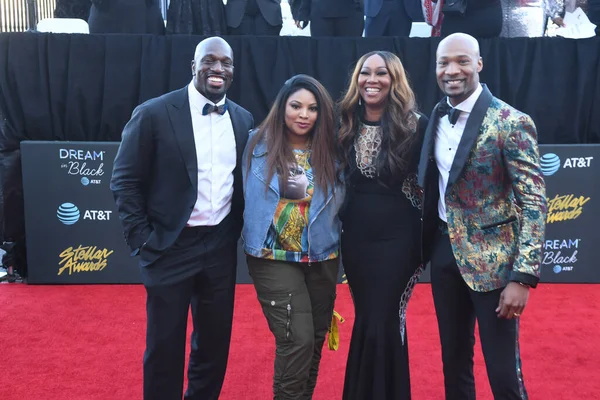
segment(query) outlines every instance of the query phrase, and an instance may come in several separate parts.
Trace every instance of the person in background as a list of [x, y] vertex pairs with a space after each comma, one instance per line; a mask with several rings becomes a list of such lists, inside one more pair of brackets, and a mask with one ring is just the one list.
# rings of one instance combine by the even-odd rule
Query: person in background
[[87, 21], [89, 16], [90, 10], [90, 0], [56, 0], [56, 6], [53, 14], [54, 18], [75, 18], [82, 19]]
[[[594, 18], [594, 13], [600, 6], [598, 1], [590, 0], [544, 0], [543, 2], [545, 11], [548, 17], [559, 27], [565, 27], [565, 24], [563, 20], [566, 12], [573, 12], [578, 8], [580, 8], [590, 17], [589, 11], [592, 11], [592, 18], [589, 18], [591, 22], [596, 24], [598, 29], [598, 23], [591, 20]], [[588, 11], [588, 2], [592, 9]]]
[[278, 36], [281, 30], [283, 24], [281, 7], [281, 0], [228, 0], [226, 6], [227, 23], [229, 27], [229, 35], [255, 35]]
[[316, 385], [323, 344], [332, 319], [339, 265], [340, 225], [338, 213], [344, 194], [336, 152], [334, 114], [332, 101], [324, 87], [313, 78], [305, 75], [295, 75], [283, 85], [265, 121], [251, 134], [243, 159], [245, 210], [242, 236], [249, 270], [256, 290], [258, 299], [275, 340], [275, 359], [273, 383], [273, 396], [274, 400], [311, 399]]
[[311, 37], [335, 36], [358, 37], [362, 36], [364, 27], [363, 0], [296, 0], [290, 5], [297, 28], [304, 29], [310, 21]]
[[169, 7], [167, 13], [167, 34], [177, 34], [215, 36], [223, 36], [228, 34], [228, 30], [226, 18], [225, 7], [222, 0], [170, 0]]
[[346, 370], [343, 395], [344, 400], [407, 400], [411, 397], [406, 326], [406, 307], [424, 264], [421, 249], [421, 192], [416, 183], [416, 174], [421, 143], [427, 124], [427, 118], [418, 112], [414, 95], [400, 59], [388, 51], [375, 51], [366, 54], [358, 60], [346, 93], [339, 104], [341, 119], [339, 141], [343, 154], [344, 173], [347, 191], [344, 205], [339, 215], [342, 222], [342, 256], [344, 268], [355, 306], [355, 319]]
[[[463, 12], [455, 11], [444, 11], [444, 16], [441, 31], [441, 36], [445, 37], [458, 32], [465, 33], [478, 38], [486, 38], [499, 37], [502, 30], [503, 20], [503, 14], [501, 0], [465, 0], [467, 9]], [[442, 10], [447, 10], [447, 4], [453, 3], [447, 0]]]
[[421, 11], [419, 0], [364, 0], [365, 28], [365, 37], [395, 36], [409, 36], [412, 25], [411, 11], [415, 9], [414, 5], [417, 4], [416, 11], [418, 15]]
[[595, 24], [596, 26], [596, 35], [600, 37], [600, 0], [588, 0], [588, 16], [591, 22]]
[[88, 22], [90, 33], [94, 34], [115, 33], [140, 34], [150, 34], [163, 35], [165, 32], [165, 27], [159, 4], [159, 0], [91, 0]]
[[544, 36], [548, 19], [541, 0], [501, 0], [503, 12], [503, 21], [501, 37], [539, 37]]

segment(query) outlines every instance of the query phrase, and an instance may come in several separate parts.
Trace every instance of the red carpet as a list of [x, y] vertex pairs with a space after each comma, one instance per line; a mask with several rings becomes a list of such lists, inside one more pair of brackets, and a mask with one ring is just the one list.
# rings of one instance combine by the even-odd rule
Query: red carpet
[[[144, 289], [140, 286], [34, 286], [3, 284], [0, 290], [0, 400], [118, 400], [141, 399], [141, 367], [145, 331]], [[522, 320], [522, 351], [525, 378], [531, 400], [565, 400], [600, 399], [600, 285], [543, 285], [532, 293], [529, 307]], [[237, 292], [233, 337], [228, 371], [221, 398], [225, 400], [266, 400], [270, 398], [273, 351], [273, 343], [251, 285], [239, 285]], [[413, 399], [443, 399], [440, 350], [429, 285], [422, 284], [417, 287], [409, 308], [408, 332], [410, 345]], [[336, 308], [347, 320], [340, 328], [341, 344], [339, 352], [325, 350], [315, 400], [335, 400], [341, 398], [344, 370], [353, 319], [353, 309], [346, 285], [339, 285]], [[492, 399], [479, 347], [476, 356], [476, 371], [478, 399]]]

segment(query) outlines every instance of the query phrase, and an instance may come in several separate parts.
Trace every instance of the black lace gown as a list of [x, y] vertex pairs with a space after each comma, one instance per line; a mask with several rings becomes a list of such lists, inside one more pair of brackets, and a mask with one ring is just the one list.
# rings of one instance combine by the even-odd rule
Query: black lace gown
[[90, 13], [91, 0], [56, 0], [56, 6], [54, 12], [54, 18], [78, 18], [87, 21]]
[[[411, 398], [407, 339], [405, 320], [407, 303], [421, 271], [421, 197], [416, 182], [416, 174], [421, 143], [420, 139], [413, 142], [414, 149], [409, 170], [402, 182], [395, 185], [384, 185], [374, 178], [365, 175], [356, 164], [356, 149], [352, 151], [347, 200], [342, 213], [342, 260], [355, 305], [355, 318], [346, 371], [343, 400], [405, 400]], [[417, 131], [418, 137], [422, 139], [426, 126], [426, 117], [421, 117]]]
[[95, 34], [147, 34], [164, 35], [165, 30], [164, 21], [160, 9], [158, 0], [91, 0], [92, 5], [90, 9], [88, 21], [90, 33]]
[[227, 26], [225, 12], [225, 8], [222, 0], [171, 0], [167, 14], [167, 34], [176, 34], [199, 35], [209, 36], [218, 35], [227, 35]]

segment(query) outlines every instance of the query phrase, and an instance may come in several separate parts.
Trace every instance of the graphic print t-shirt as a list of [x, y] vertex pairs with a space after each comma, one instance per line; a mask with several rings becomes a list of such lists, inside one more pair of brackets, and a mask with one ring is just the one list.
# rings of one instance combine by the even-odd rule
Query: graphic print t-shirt
[[[310, 163], [310, 150], [295, 150], [294, 154], [298, 163], [290, 167], [287, 177], [287, 185], [281, 185], [281, 194], [272, 223], [263, 246], [262, 258], [295, 262], [308, 262], [308, 220], [310, 206], [314, 190], [313, 173]], [[330, 257], [337, 258], [337, 252]]]

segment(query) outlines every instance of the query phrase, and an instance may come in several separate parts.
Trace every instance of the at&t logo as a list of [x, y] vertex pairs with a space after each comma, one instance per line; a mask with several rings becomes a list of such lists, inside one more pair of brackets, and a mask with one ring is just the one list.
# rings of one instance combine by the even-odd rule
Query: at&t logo
[[553, 272], [556, 274], [558, 274], [564, 271], [567, 272], [573, 271], [573, 266], [567, 266], [555, 265], [553, 268]]
[[[543, 175], [547, 176], [551, 176], [559, 170], [561, 166], [561, 162], [559, 156], [553, 153], [546, 153], [541, 157], [540, 161], [540, 165]], [[566, 158], [564, 163], [562, 166], [564, 168], [586, 168], [591, 166], [591, 163], [594, 157], [592, 155], [588, 157], [572, 157]]]
[[95, 179], [90, 179], [86, 177], [82, 177], [81, 180], [82, 185], [85, 186], [91, 185], [89, 184], [96, 185], [101, 184], [101, 180]]
[[79, 220], [80, 216], [80, 212], [78, 208], [74, 204], [70, 203], [64, 203], [59, 206], [57, 212], [57, 216], [60, 222], [66, 225], [73, 225]]
[[[57, 213], [57, 217], [59, 221], [66, 225], [72, 225], [79, 221], [81, 213], [78, 207], [72, 203], [64, 203], [59, 206]], [[83, 220], [103, 221], [109, 221], [112, 213], [111, 210], [85, 210], [83, 213]]]
[[542, 156], [540, 160], [540, 164], [543, 175], [550, 176], [557, 172], [560, 167], [561, 161], [557, 154], [551, 153], [547, 153]]
[[591, 166], [591, 161], [593, 160], [593, 156], [589, 156], [591, 157], [575, 157], [567, 158], [564, 163], [563, 168], [586, 168]]

